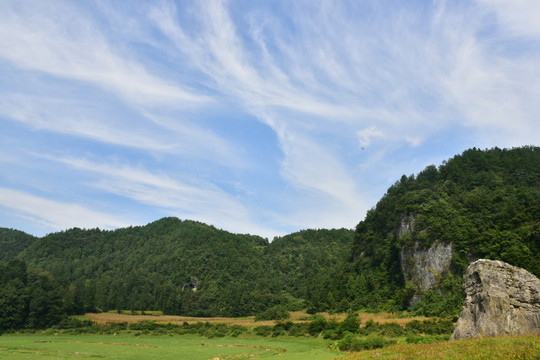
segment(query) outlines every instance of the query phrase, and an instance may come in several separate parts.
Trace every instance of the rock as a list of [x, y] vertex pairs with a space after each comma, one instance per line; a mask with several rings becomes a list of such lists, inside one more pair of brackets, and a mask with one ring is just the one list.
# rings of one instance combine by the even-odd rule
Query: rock
[[[403, 247], [400, 252], [400, 260], [402, 273], [405, 280], [414, 283], [420, 294], [428, 290], [433, 289], [440, 277], [444, 272], [449, 270], [453, 251], [452, 244], [438, 241], [434, 242], [430, 247], [426, 247], [416, 240], [414, 243]], [[408, 234], [414, 234], [415, 218], [411, 216], [402, 216], [401, 223], [397, 230], [398, 237], [402, 237]], [[415, 293], [410, 302], [411, 307], [415, 305], [421, 300], [419, 295]]]
[[494, 336], [534, 334], [540, 334], [540, 280], [526, 270], [498, 261], [481, 259], [470, 264], [463, 278], [463, 288], [466, 295], [462, 311], [450, 340], [455, 340], [464, 338]]

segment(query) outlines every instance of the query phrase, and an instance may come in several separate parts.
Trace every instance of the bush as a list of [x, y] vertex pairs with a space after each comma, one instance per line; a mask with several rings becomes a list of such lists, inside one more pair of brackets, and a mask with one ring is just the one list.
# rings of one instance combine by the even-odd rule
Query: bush
[[369, 350], [378, 348], [382, 348], [395, 343], [395, 341], [386, 339], [382, 337], [364, 337], [360, 338], [352, 334], [347, 334], [343, 339], [337, 342], [338, 347], [342, 351], [356, 351]]
[[379, 332], [380, 328], [380, 324], [379, 323], [372, 320], [372, 319], [368, 319], [370, 320], [366, 321], [365, 326], [359, 330], [359, 334], [367, 336], [368, 335], [374, 333]]
[[285, 307], [281, 305], [278, 305], [271, 307], [260, 313], [255, 316], [255, 321], [274, 320], [285, 320], [290, 318], [290, 314], [286, 307]]
[[271, 326], [265, 325], [261, 325], [263, 326], [258, 326], [254, 328], [255, 334], [259, 336], [264, 336], [266, 337], [271, 335], [272, 333], [273, 328]]
[[436, 335], [448, 334], [452, 334], [454, 330], [454, 324], [449, 320], [442, 320], [434, 321], [426, 320], [423, 324], [423, 331], [425, 334]]
[[322, 332], [322, 335], [325, 340], [326, 339], [337, 340], [341, 338], [343, 334], [338, 330], [336, 329], [327, 329]]
[[318, 315], [309, 323], [308, 327], [308, 331], [311, 336], [316, 336], [321, 333], [321, 332], [327, 328], [328, 324], [327, 320], [323, 317], [319, 315]]
[[406, 324], [406, 330], [411, 331], [417, 334], [438, 335], [448, 334], [452, 334], [454, 330], [454, 324], [449, 320], [436, 320], [438, 321], [430, 320], [426, 320], [421, 323], [419, 320], [414, 320]]
[[247, 329], [245, 326], [237, 325], [233, 325], [229, 327], [229, 335], [233, 337], [237, 337], [243, 333], [247, 331]]
[[406, 331], [410, 331], [417, 334], [423, 332], [422, 323], [418, 320], [413, 320], [409, 322], [408, 322], [405, 327]]
[[80, 328], [91, 327], [93, 324], [91, 320], [87, 319], [80, 319], [76, 317], [68, 317], [70, 318], [65, 318], [56, 325], [55, 328], [62, 329], [71, 329]]
[[289, 335], [298, 337], [299, 336], [304, 336], [309, 335], [308, 326], [310, 324], [302, 323], [294, 323], [289, 330]]
[[354, 333], [358, 333], [360, 326], [361, 322], [359, 318], [358, 319], [358, 314], [359, 313], [356, 312], [349, 314], [348, 315], [344, 321], [339, 324], [339, 328], [340, 332], [344, 333], [347, 332]]
[[389, 337], [399, 337], [404, 335], [405, 331], [405, 329], [400, 325], [394, 322], [388, 322], [390, 323], [381, 324], [380, 327], [381, 331], [381, 335]]

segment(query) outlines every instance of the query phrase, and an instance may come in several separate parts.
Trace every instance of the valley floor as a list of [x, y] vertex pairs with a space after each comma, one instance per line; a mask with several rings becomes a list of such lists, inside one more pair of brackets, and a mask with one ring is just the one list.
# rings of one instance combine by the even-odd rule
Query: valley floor
[[315, 338], [292, 338], [288, 337], [272, 338], [253, 337], [242, 339], [225, 338], [211, 339], [198, 336], [135, 336], [127, 334], [113, 335], [55, 335], [52, 331], [49, 335], [6, 335], [0, 336], [0, 358], [4, 360], [41, 360], [74, 359], [82, 360], [109, 359], [119, 360], [158, 359], [162, 360], [177, 359], [189, 360], [226, 359], [271, 359], [276, 357], [281, 360], [296, 359], [324, 360], [336, 358], [340, 355], [328, 349], [328, 341]]

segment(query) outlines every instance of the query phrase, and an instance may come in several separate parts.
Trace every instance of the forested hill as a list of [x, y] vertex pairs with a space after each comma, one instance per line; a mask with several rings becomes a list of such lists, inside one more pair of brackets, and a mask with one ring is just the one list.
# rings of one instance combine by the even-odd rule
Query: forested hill
[[345, 259], [348, 255], [354, 232], [350, 230], [307, 230], [276, 239], [271, 243], [258, 236], [233, 234], [202, 223], [171, 218], [165, 218], [144, 226], [132, 227], [112, 231], [72, 229], [47, 235], [32, 242], [17, 258], [26, 262], [28, 268], [37, 268], [49, 271], [62, 295], [68, 312], [75, 313], [96, 309], [162, 310], [166, 313], [199, 316], [239, 316], [256, 314], [272, 306], [303, 307], [303, 301], [300, 297], [306, 292], [306, 280], [317, 281], [317, 277], [328, 272], [328, 268]]
[[12, 260], [21, 252], [32, 244], [37, 238], [33, 236], [18, 230], [4, 228], [0, 228], [0, 263], [4, 262], [8, 262]]
[[[470, 149], [436, 167], [430, 165], [416, 176], [404, 176], [392, 186], [378, 203], [357, 226], [352, 253], [356, 273], [361, 275], [356, 291], [347, 295], [361, 306], [369, 306], [373, 299], [393, 299], [393, 304], [407, 304], [413, 295], [423, 295], [423, 301], [417, 307], [429, 313], [454, 313], [459, 310], [461, 276], [470, 262], [479, 258], [501, 260], [526, 269], [540, 277], [540, 147], [523, 147], [508, 150], [495, 148], [487, 150]], [[433, 289], [422, 294], [414, 282], [406, 283], [400, 270], [402, 265], [400, 257], [403, 249], [427, 249], [437, 243], [451, 244], [452, 252], [449, 272], [437, 274], [438, 282]], [[400, 235], [399, 229], [408, 224], [413, 228]]]

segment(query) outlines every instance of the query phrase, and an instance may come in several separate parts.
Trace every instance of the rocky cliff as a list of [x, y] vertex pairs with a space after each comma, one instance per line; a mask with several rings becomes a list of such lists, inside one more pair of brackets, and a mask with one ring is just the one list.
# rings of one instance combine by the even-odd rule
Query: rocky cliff
[[500, 261], [486, 260], [482, 259], [474, 262], [468, 267], [463, 279], [463, 287], [465, 295], [464, 305], [451, 340], [474, 337], [529, 334], [540, 333], [540, 280], [527, 271]]
[[[413, 296], [410, 303], [413, 307], [420, 299], [420, 294], [428, 290], [432, 289], [444, 272], [449, 270], [453, 252], [452, 243], [436, 242], [427, 248], [419, 242], [415, 240], [412, 244], [403, 246], [400, 252], [400, 257], [401, 269], [405, 280], [413, 283], [416, 287], [419, 293]], [[414, 232], [414, 227], [415, 221], [414, 217], [403, 216], [397, 232], [399, 238], [410, 235]]]

